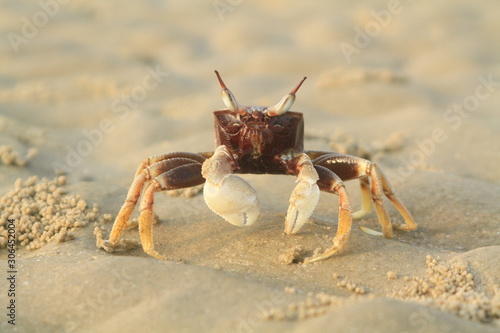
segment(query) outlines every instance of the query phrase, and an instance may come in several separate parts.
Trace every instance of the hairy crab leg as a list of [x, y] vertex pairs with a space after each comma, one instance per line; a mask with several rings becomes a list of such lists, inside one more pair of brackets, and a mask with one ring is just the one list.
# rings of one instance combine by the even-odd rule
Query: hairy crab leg
[[338, 226], [336, 234], [333, 240], [333, 246], [329, 248], [322, 254], [306, 261], [306, 263], [310, 262], [314, 262], [326, 259], [343, 249], [349, 237], [352, 225], [351, 206], [349, 197], [345, 187], [340, 177], [330, 170], [324, 167], [314, 165], [318, 173], [319, 177], [318, 185], [321, 190], [331, 193], [338, 194], [339, 198], [339, 209]]
[[285, 234], [294, 234], [298, 232], [313, 212], [319, 199], [319, 189], [317, 183], [319, 177], [309, 157], [305, 154], [302, 154], [297, 157], [296, 166], [294, 167], [298, 170], [297, 179], [298, 184], [297, 184], [292, 193], [289, 200], [290, 204], [287, 213], [285, 224]]
[[143, 160], [140, 164], [136, 172], [136, 176], [142, 172], [146, 168], [159, 162], [171, 159], [178, 158], [185, 158], [193, 160], [198, 162], [203, 163], [206, 158], [203, 154], [211, 154], [209, 153], [200, 153], [176, 152], [171, 153], [167, 153], [149, 157]]
[[373, 202], [378, 216], [379, 221], [382, 227], [383, 236], [386, 238], [393, 238], [393, 229], [392, 224], [389, 217], [387, 209], [384, 204], [383, 199], [384, 194], [382, 181], [378, 167], [374, 164], [368, 164], [366, 167], [366, 173], [371, 176], [372, 184], [371, 189]]
[[304, 152], [306, 153], [313, 162], [313, 163], [318, 159], [321, 157], [328, 155], [336, 155], [336, 153], [320, 151], [308, 151]]
[[401, 224], [395, 224], [393, 225], [395, 229], [409, 231], [417, 229], [417, 224], [408, 210], [394, 193], [390, 184], [388, 180], [383, 173], [377, 166], [375, 169], [372, 169], [372, 173], [378, 173], [378, 177], [380, 178], [382, 185], [383, 191], [386, 196], [393, 204], [399, 212], [403, 217], [406, 223], [399, 225]]
[[155, 181], [154, 181], [147, 184], [141, 199], [140, 206], [139, 227], [139, 231], [141, 242], [144, 252], [158, 259], [167, 260], [167, 258], [161, 255], [156, 251], [154, 249], [153, 235], [152, 228], [154, 215], [153, 211], [154, 199], [154, 195], [162, 186]]
[[149, 180], [149, 172], [142, 172], [135, 176], [133, 181], [128, 191], [128, 193], [124, 203], [121, 208], [114, 222], [111, 233], [107, 242], [111, 247], [116, 246], [120, 237], [123, 232], [123, 230], [131, 225], [129, 221], [131, 215], [134, 209], [142, 190], [144, 183]]
[[[106, 250], [111, 251], [118, 243], [118, 241], [125, 228], [130, 227], [132, 223], [128, 222], [144, 187], [143, 199], [148, 200], [153, 204], [153, 197], [147, 197], [153, 195], [156, 190], [165, 190], [183, 188], [198, 185], [203, 183], [204, 179], [201, 175], [201, 163], [206, 159], [202, 155], [191, 153], [169, 153], [148, 158], [142, 161], [137, 171], [133, 181], [129, 189], [126, 199], [119, 212], [113, 225], [107, 245]], [[142, 234], [148, 235], [147, 229], [151, 229], [153, 212], [151, 211], [151, 220], [148, 216], [149, 212], [141, 213], [139, 220], [139, 227], [147, 232], [141, 232], [141, 242], [144, 246]], [[146, 221], [151, 221], [149, 225]], [[156, 185], [151, 186], [152, 182]], [[149, 210], [145, 208], [141, 210]], [[150, 246], [146, 243], [146, 247]]]
[[108, 242], [112, 246], [116, 245], [124, 229], [132, 226], [129, 221], [131, 215], [139, 198], [145, 182], [147, 182], [153, 178], [166, 171], [182, 164], [197, 162], [197, 161], [205, 159], [203, 157], [196, 154], [188, 153], [171, 153], [147, 158], [142, 161], [137, 171], [133, 181], [129, 189], [126, 199], [119, 212], [116, 218]]
[[153, 207], [154, 203], [154, 196], [155, 192], [195, 186], [201, 184], [205, 181], [201, 174], [201, 163], [189, 163], [193, 160], [184, 159], [188, 161], [182, 164], [165, 171], [166, 167], [161, 165], [169, 160], [160, 162], [152, 166], [156, 166], [155, 174], [164, 171], [153, 179], [146, 187], [143, 193], [140, 204], [139, 231], [142, 245], [144, 252], [156, 258], [164, 260], [169, 259], [159, 254], [154, 248], [153, 235], [152, 228], [154, 217]]
[[[352, 215], [358, 218], [369, 212], [369, 197], [374, 202], [378, 218], [382, 228], [384, 237], [391, 239], [393, 228], [404, 230], [415, 230], [417, 225], [410, 213], [407, 209], [397, 197], [392, 190], [389, 182], [375, 163], [358, 157], [335, 153], [331, 153], [316, 151], [305, 152], [312, 158], [314, 164], [322, 166], [332, 171], [336, 174], [344, 181], [355, 179], [360, 179], [362, 198], [362, 209]], [[391, 201], [405, 220], [405, 224], [401, 225], [392, 225], [388, 215], [387, 210], [383, 202], [384, 195]], [[371, 178], [371, 189], [370, 187], [368, 178]]]

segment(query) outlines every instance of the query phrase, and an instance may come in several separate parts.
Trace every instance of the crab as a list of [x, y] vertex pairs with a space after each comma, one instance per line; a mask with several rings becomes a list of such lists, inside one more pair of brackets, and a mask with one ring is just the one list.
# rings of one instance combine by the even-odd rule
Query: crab
[[[294, 102], [296, 93], [306, 78], [305, 76], [293, 90], [272, 107], [250, 106], [240, 106], [218, 72], [214, 71], [222, 89], [222, 98], [226, 108], [213, 112], [215, 123], [215, 151], [198, 153], [182, 152], [173, 152], [147, 158], [140, 163], [124, 203], [115, 220], [106, 246], [108, 250], [117, 247], [124, 229], [131, 226], [129, 219], [140, 197], [139, 235], [144, 252], [158, 259], [167, 259], [154, 249], [152, 226], [154, 218], [153, 206], [156, 192], [192, 187], [203, 184], [204, 200], [209, 208], [228, 222], [237, 226], [250, 226], [258, 219], [260, 212], [256, 191], [249, 183], [235, 174], [282, 174], [295, 176], [297, 184], [290, 197], [284, 232], [289, 235], [296, 234], [310, 217], [318, 202], [320, 191], [336, 194], [339, 198], [338, 228], [332, 245], [322, 253], [306, 260], [312, 262], [327, 259], [343, 249], [349, 237], [353, 218], [361, 218], [371, 211], [372, 200], [385, 238], [393, 238], [393, 228], [407, 231], [416, 229], [417, 225], [409, 211], [395, 195], [387, 178], [375, 163], [359, 157], [330, 152], [304, 150], [304, 122], [302, 113], [289, 111]], [[361, 192], [361, 209], [352, 213], [351, 202], [344, 181], [359, 179]], [[404, 224], [392, 224], [383, 201], [385, 195], [404, 218]]]

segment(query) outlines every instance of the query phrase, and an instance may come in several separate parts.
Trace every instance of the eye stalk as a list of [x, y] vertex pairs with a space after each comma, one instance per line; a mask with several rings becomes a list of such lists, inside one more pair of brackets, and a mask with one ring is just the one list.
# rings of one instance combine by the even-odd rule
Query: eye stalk
[[[295, 95], [298, 90], [307, 77], [304, 77], [294, 89], [288, 94], [283, 97], [277, 104], [272, 107], [267, 108], [264, 112], [269, 116], [275, 116], [280, 115], [286, 113], [290, 109], [293, 104], [295, 100]], [[223, 102], [230, 111], [237, 113], [240, 115], [246, 114], [246, 108], [243, 106], [238, 104], [234, 96], [231, 92], [226, 86], [217, 70], [214, 70], [222, 89], [221, 93]]]
[[222, 79], [217, 70], [215, 70], [215, 75], [216, 73], [217, 77], [222, 89], [221, 93], [223, 102], [230, 111], [236, 112], [241, 115], [245, 113], [244, 108], [238, 104], [234, 96], [231, 92], [226, 86]]
[[289, 110], [293, 104], [295, 100], [295, 95], [298, 90], [307, 77], [304, 77], [294, 89], [288, 94], [283, 97], [277, 104], [272, 107], [268, 108], [266, 112], [269, 116], [275, 116], [283, 114]]

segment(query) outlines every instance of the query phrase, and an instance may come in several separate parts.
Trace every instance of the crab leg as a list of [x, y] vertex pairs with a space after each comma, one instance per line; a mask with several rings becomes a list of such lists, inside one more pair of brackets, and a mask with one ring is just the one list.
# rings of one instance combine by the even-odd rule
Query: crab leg
[[353, 219], [356, 219], [361, 218], [367, 214], [371, 211], [371, 203], [372, 199], [370, 189], [369, 177], [363, 177], [361, 178], [360, 178], [361, 200], [362, 200], [361, 205], [361, 209], [357, 211], [352, 214]]
[[204, 157], [197, 154], [187, 153], [170, 153], [151, 157], [145, 159], [140, 163], [133, 181], [130, 187], [125, 201], [120, 210], [114, 223], [108, 243], [112, 246], [115, 246], [124, 229], [131, 226], [129, 220], [141, 193], [144, 183], [164, 172], [183, 163], [203, 163]]
[[206, 157], [203, 156], [212, 153], [201, 153], [195, 154], [197, 153], [179, 152], [174, 152], [172, 153], [162, 154], [146, 158], [140, 164], [136, 172], [135, 176], [139, 175], [143, 170], [155, 164], [163, 161], [168, 160], [179, 158], [189, 159], [200, 163], [201, 165], [205, 161]]
[[378, 174], [378, 178], [380, 178], [382, 185], [383, 192], [386, 196], [393, 204], [399, 212], [403, 217], [405, 221], [405, 224], [393, 224], [394, 228], [401, 230], [409, 231], [417, 229], [417, 224], [408, 210], [398, 198], [396, 197], [388, 180], [379, 168], [375, 165], [371, 172], [373, 176], [373, 174]]
[[339, 195], [339, 207], [338, 228], [335, 236], [333, 240], [333, 246], [329, 248], [322, 254], [306, 261], [307, 262], [313, 262], [323, 260], [335, 254], [343, 249], [349, 237], [352, 225], [351, 206], [349, 197], [345, 187], [340, 177], [330, 170], [321, 166], [315, 166], [319, 176], [318, 184], [320, 189], [327, 192], [337, 194]]
[[[367, 160], [358, 157], [341, 154], [312, 151], [306, 153], [313, 158], [313, 163], [324, 167], [332, 171], [336, 174], [344, 181], [360, 178], [362, 197], [362, 209], [352, 215], [358, 218], [369, 212], [369, 196], [373, 200], [377, 212], [378, 218], [383, 230], [384, 237], [388, 238], [392, 238], [392, 234], [393, 226], [389, 218], [387, 210], [383, 202], [384, 195], [391, 201], [405, 220], [405, 224], [401, 225], [394, 225], [394, 228], [405, 230], [415, 230], [417, 225], [410, 213], [394, 193], [387, 179], [376, 164]], [[368, 178], [371, 178], [371, 187], [369, 190], [369, 183]]]
[[[153, 209], [155, 192], [164, 190], [175, 189], [185, 187], [189, 187], [203, 183], [204, 180], [201, 175], [201, 165], [198, 163], [191, 163], [187, 162], [162, 173], [156, 177], [152, 181], [147, 184], [142, 196], [140, 204], [139, 231], [141, 242], [144, 252], [158, 259], [167, 260], [167, 259], [154, 250], [152, 227], [154, 216]], [[157, 170], [163, 170], [158, 165]], [[168, 160], [163, 162], [169, 162]]]
[[297, 233], [311, 215], [315, 208], [319, 199], [319, 189], [317, 183], [319, 178], [317, 172], [308, 156], [303, 153], [297, 157], [296, 168], [298, 170], [297, 181], [298, 183], [294, 189], [289, 200], [290, 204], [287, 213], [285, 224], [285, 234], [293, 234]]
[[383, 197], [384, 193], [383, 189], [383, 185], [380, 172], [376, 164], [368, 164], [366, 167], [366, 173], [371, 176], [372, 184], [371, 189], [372, 197], [378, 217], [380, 223], [382, 227], [382, 231], [385, 238], [393, 238], [393, 229], [392, 224], [388, 215], [388, 211], [383, 202]]
[[165, 259], [154, 251], [152, 240], [152, 234], [151, 229], [153, 218], [152, 207], [154, 200], [154, 195], [155, 191], [168, 190], [194, 186], [201, 184], [205, 181], [201, 175], [201, 163], [206, 159], [202, 155], [190, 153], [171, 153], [148, 158], [142, 161], [137, 171], [133, 181], [129, 189], [126, 199], [117, 216], [113, 225], [109, 240], [106, 242], [110, 245], [109, 251], [118, 244], [118, 241], [124, 229], [131, 226], [129, 220], [144, 187], [140, 206], [141, 214], [139, 220], [139, 226], [141, 237], [141, 242], [146, 253], [158, 258]]
[[142, 190], [144, 184], [149, 178], [149, 172], [142, 172], [135, 176], [133, 181], [130, 187], [126, 198], [124, 203], [121, 208], [114, 222], [110, 236], [108, 242], [111, 247], [115, 247], [124, 229], [131, 226], [129, 219], [134, 209]]
[[248, 226], [254, 223], [257, 219], [260, 213], [256, 192], [246, 181], [236, 175], [232, 174], [234, 165], [233, 159], [226, 146], [222, 145], [217, 148], [213, 156], [205, 161], [202, 168], [202, 174], [206, 181], [204, 187], [204, 198], [207, 205], [211, 210], [233, 225], [242, 226]]
[[155, 192], [162, 188], [161, 187], [156, 180], [147, 184], [141, 199], [140, 206], [139, 227], [139, 231], [141, 242], [144, 252], [158, 259], [165, 260], [167, 259], [154, 250], [154, 246], [152, 228], [154, 213], [153, 214], [154, 196]]

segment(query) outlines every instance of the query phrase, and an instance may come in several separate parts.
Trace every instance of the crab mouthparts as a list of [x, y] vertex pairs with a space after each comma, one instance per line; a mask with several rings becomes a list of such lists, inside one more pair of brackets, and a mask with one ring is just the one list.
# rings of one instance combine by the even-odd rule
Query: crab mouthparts
[[254, 157], [260, 156], [261, 154], [262, 140], [262, 136], [259, 132], [255, 131], [253, 131], [250, 136], [250, 142], [252, 146], [253, 150], [253, 153]]

